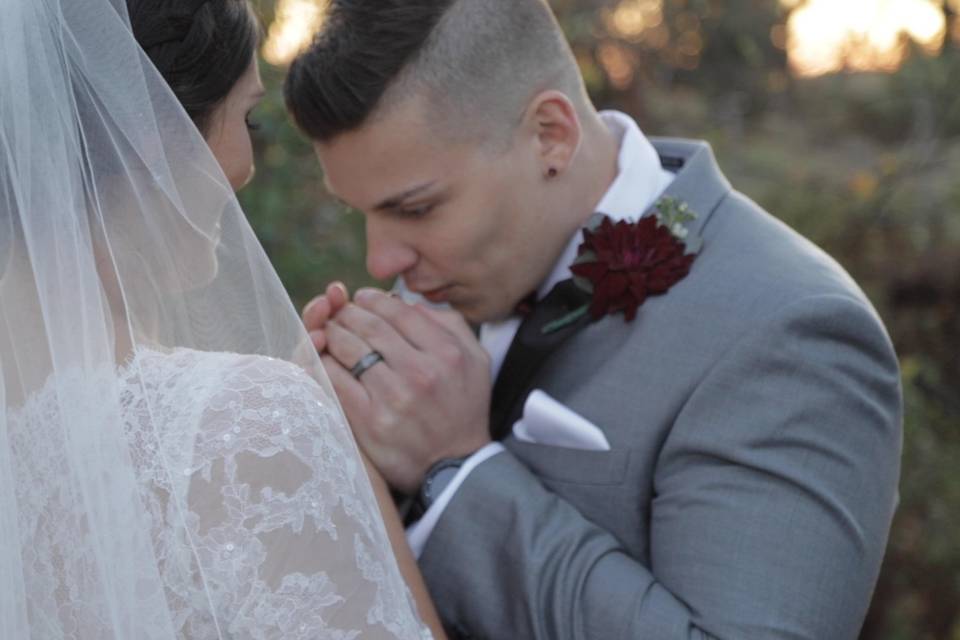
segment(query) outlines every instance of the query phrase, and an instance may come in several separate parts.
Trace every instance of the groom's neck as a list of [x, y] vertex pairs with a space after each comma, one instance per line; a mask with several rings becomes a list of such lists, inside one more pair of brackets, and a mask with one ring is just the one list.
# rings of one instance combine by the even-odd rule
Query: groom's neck
[[583, 226], [595, 212], [596, 207], [609, 189], [618, 174], [619, 141], [595, 111], [591, 111], [582, 117], [583, 136], [580, 147], [558, 194], [558, 208], [562, 211], [563, 227], [567, 240]]

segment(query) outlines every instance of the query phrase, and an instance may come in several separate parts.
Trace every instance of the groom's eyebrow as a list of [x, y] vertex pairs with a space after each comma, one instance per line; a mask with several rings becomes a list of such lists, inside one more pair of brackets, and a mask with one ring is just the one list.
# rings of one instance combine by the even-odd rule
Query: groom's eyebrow
[[393, 196], [382, 201], [374, 207], [374, 211], [386, 211], [394, 209], [401, 205], [404, 201], [425, 191], [432, 187], [436, 183], [432, 181], [431, 182], [423, 184], [407, 190], [400, 194]]

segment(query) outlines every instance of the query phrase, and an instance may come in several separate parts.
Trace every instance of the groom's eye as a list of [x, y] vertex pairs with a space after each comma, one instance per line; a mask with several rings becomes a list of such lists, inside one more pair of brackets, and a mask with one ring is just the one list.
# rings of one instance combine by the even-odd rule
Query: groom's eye
[[399, 216], [405, 218], [421, 218], [426, 216], [433, 210], [434, 206], [433, 204], [428, 204], [426, 205], [417, 206], [399, 207], [396, 211]]

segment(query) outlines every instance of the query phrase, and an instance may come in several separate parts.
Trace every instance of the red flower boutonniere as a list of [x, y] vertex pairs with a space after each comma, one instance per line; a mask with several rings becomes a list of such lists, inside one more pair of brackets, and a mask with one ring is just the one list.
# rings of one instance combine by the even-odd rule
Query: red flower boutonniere
[[635, 318], [639, 307], [651, 296], [662, 295], [688, 274], [702, 243], [700, 239], [690, 235], [686, 225], [697, 218], [685, 203], [674, 198], [664, 197], [657, 202], [654, 215], [647, 216], [634, 223], [624, 221], [614, 222], [605, 217], [591, 228], [584, 229], [584, 241], [580, 246], [577, 259], [571, 268], [576, 286], [591, 296], [589, 304], [546, 326], [542, 332], [550, 333], [576, 321], [588, 312], [595, 321], [609, 314], [623, 312], [625, 321], [630, 322]]

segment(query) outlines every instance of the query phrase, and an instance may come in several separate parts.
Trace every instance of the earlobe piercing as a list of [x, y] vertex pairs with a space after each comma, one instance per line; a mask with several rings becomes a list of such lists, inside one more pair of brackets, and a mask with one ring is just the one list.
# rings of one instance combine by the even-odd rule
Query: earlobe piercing
[[558, 174], [558, 170], [552, 167], [548, 170], [547, 177], [550, 179], [556, 178]]

